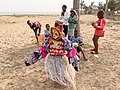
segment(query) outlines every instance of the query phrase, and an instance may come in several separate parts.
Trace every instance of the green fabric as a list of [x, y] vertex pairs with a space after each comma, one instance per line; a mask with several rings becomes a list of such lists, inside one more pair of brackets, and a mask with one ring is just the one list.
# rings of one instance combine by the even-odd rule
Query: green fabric
[[68, 20], [69, 21], [70, 21], [68, 26], [70, 30], [71, 29], [72, 29], [76, 28], [76, 24], [72, 23], [75, 21], [77, 22], [77, 20], [74, 20], [73, 17], [70, 16]]
[[60, 24], [60, 21], [57, 20], [54, 22]]

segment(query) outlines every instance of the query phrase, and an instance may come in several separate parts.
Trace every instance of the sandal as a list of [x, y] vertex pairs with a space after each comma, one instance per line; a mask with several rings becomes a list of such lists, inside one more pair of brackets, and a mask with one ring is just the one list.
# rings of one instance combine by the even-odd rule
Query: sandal
[[91, 54], [99, 54], [97, 52], [93, 51], [91, 51]]

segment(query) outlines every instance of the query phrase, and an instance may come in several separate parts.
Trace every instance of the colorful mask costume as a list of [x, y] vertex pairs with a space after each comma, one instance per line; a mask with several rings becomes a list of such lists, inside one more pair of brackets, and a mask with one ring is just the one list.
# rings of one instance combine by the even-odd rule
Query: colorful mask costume
[[[51, 27], [50, 36], [49, 38], [44, 41], [41, 47], [32, 54], [30, 55], [35, 59], [33, 60], [26, 60], [25, 63], [27, 65], [34, 64], [38, 60], [44, 58], [45, 58], [45, 69], [50, 79], [52, 79], [54, 81], [59, 83], [60, 84], [71, 87], [71, 88], [76, 89], [75, 82], [75, 69], [72, 67], [77, 65], [76, 63], [75, 65], [76, 60], [79, 60], [79, 57], [78, 57], [76, 49], [75, 49], [70, 41], [66, 39], [62, 39], [62, 24], [59, 23], [59, 25], [56, 24], [55, 27]], [[70, 63], [68, 62], [68, 58], [70, 59]], [[73, 63], [73, 66], [72, 65]]]

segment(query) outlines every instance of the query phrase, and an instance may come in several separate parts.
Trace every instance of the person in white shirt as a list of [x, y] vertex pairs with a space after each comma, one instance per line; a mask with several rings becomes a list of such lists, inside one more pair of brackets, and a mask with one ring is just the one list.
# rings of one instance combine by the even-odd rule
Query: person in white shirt
[[68, 31], [68, 12], [66, 12], [67, 6], [65, 5], [62, 6], [62, 11], [60, 17], [60, 19], [63, 23], [63, 28], [64, 30], [63, 31], [65, 35], [66, 38]]

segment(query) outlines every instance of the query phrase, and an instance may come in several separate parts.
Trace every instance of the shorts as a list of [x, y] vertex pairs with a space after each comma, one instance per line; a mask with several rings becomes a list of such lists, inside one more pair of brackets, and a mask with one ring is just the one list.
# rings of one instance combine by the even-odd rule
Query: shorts
[[95, 37], [104, 37], [104, 35], [96, 35], [94, 34]]

